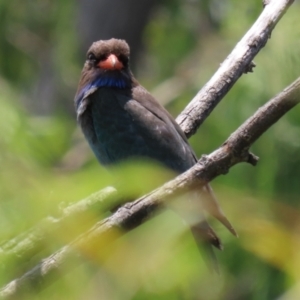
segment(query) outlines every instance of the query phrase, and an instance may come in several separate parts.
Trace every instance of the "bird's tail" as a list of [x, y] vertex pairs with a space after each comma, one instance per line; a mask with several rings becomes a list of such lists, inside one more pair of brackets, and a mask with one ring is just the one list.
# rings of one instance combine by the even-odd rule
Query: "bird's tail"
[[190, 228], [196, 243], [200, 252], [204, 255], [206, 259], [205, 260], [211, 269], [212, 269], [218, 273], [219, 273], [219, 268], [217, 259], [212, 246], [213, 246], [219, 249], [219, 250], [223, 250], [223, 246], [220, 239], [209, 225], [206, 220], [204, 220], [190, 227]]
[[218, 272], [218, 266], [215, 254], [214, 253], [212, 247], [213, 246], [222, 251], [223, 247], [222, 242], [215, 232], [210, 226], [206, 220], [204, 215], [204, 211], [218, 220], [235, 236], [238, 236], [235, 230], [225, 215], [218, 202], [216, 198], [210, 185], [206, 184], [201, 191], [192, 192], [190, 200], [188, 205], [186, 205], [185, 219], [188, 223], [195, 240], [200, 250], [205, 250], [204, 253], [209, 258], [206, 261], [211, 265], [214, 270]]
[[238, 235], [234, 228], [225, 215], [220, 205], [217, 200], [211, 187], [209, 184], [205, 184], [201, 192], [201, 198], [199, 202], [203, 209], [204, 210], [221, 222], [233, 235], [237, 237]]

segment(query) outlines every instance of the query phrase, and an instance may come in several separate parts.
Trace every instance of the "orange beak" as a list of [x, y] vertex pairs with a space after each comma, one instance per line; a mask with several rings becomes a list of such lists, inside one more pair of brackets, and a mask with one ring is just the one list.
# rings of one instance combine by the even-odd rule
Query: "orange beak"
[[99, 68], [107, 70], [121, 70], [124, 66], [122, 62], [118, 59], [116, 55], [112, 54], [110, 54], [106, 59], [99, 62], [98, 65]]

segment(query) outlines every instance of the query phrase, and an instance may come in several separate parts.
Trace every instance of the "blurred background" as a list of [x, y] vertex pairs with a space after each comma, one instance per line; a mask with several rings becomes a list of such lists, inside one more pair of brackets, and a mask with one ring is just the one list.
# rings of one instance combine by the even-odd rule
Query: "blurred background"
[[[45, 216], [55, 215], [59, 206], [75, 202], [108, 185], [114, 185], [113, 177], [97, 163], [77, 127], [73, 104], [73, 99], [87, 50], [93, 41], [112, 37], [126, 39], [131, 47], [131, 65], [136, 78], [176, 117], [212, 75], [262, 11], [261, 1], [218, 0], [138, 0], [69, 0], [59, 1], [41, 0], [33, 1], [1, 0], [0, 5], [0, 200], [0, 240], [2, 244], [19, 233], [28, 229]], [[244, 163], [233, 167], [227, 175], [217, 178], [212, 185], [223, 207], [239, 234], [239, 239], [233, 238], [218, 222], [210, 221], [222, 239], [225, 248], [223, 252], [216, 251], [220, 267], [220, 276], [209, 271], [189, 232], [182, 236], [185, 226], [176, 214], [167, 211], [117, 241], [110, 250], [110, 255], [102, 255], [100, 260], [88, 256], [73, 263], [80, 266], [55, 282], [40, 294], [41, 299], [285, 299], [298, 299], [300, 295], [300, 256], [299, 252], [300, 214], [299, 196], [300, 192], [300, 107], [296, 107], [261, 137], [251, 150], [261, 158], [256, 168]], [[255, 59], [256, 67], [254, 72], [243, 76], [197, 132], [190, 141], [198, 156], [209, 153], [222, 144], [229, 135], [262, 105], [300, 75], [300, 3], [296, 0], [275, 29], [270, 40]], [[32, 265], [65, 243], [65, 232], [59, 236], [49, 236], [45, 242], [43, 255], [27, 258], [26, 267], [20, 262], [0, 268], [1, 286], [20, 275]], [[144, 180], [134, 177], [134, 169], [126, 168], [133, 189], [145, 185]], [[145, 175], [150, 188], [155, 175]], [[34, 291], [28, 297], [33, 300]]]

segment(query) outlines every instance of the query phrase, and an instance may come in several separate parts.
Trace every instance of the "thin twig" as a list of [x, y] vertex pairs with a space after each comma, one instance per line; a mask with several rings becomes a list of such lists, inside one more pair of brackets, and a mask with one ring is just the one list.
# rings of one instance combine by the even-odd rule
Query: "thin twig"
[[[99, 218], [99, 211], [102, 212], [113, 205], [117, 191], [112, 187], [107, 187], [76, 203], [67, 206], [62, 209], [59, 218], [48, 217], [38, 222], [35, 226], [2, 244], [0, 248], [0, 259], [2, 266], [7, 268], [9, 263], [13, 263], [25, 261], [40, 251], [49, 237], [54, 235], [58, 232], [61, 233], [64, 228], [68, 229], [68, 224], [74, 224], [74, 220], [81, 221], [84, 219], [77, 231], [73, 227], [72, 235], [69, 230], [68, 238], [70, 242], [73, 239], [84, 230], [86, 230], [96, 222], [96, 214]], [[96, 211], [94, 220], [91, 213], [89, 215], [89, 219], [87, 223], [87, 218], [83, 218], [83, 216], [92, 211]]]

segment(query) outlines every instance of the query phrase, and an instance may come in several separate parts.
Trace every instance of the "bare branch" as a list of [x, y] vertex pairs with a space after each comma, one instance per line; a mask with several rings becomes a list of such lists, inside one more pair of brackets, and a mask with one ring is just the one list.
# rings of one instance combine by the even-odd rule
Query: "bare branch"
[[249, 70], [249, 66], [253, 67], [252, 62], [253, 59], [260, 50], [260, 49], [264, 47], [274, 28], [278, 21], [279, 21], [293, 1], [289, 0], [273, 0], [268, 3], [257, 20], [221, 65], [217, 72], [213, 76], [210, 80], [198, 93], [187, 106], [181, 114], [176, 119], [178, 123], [188, 137], [194, 134], [198, 128], [210, 114], [212, 111], [245, 71]]

